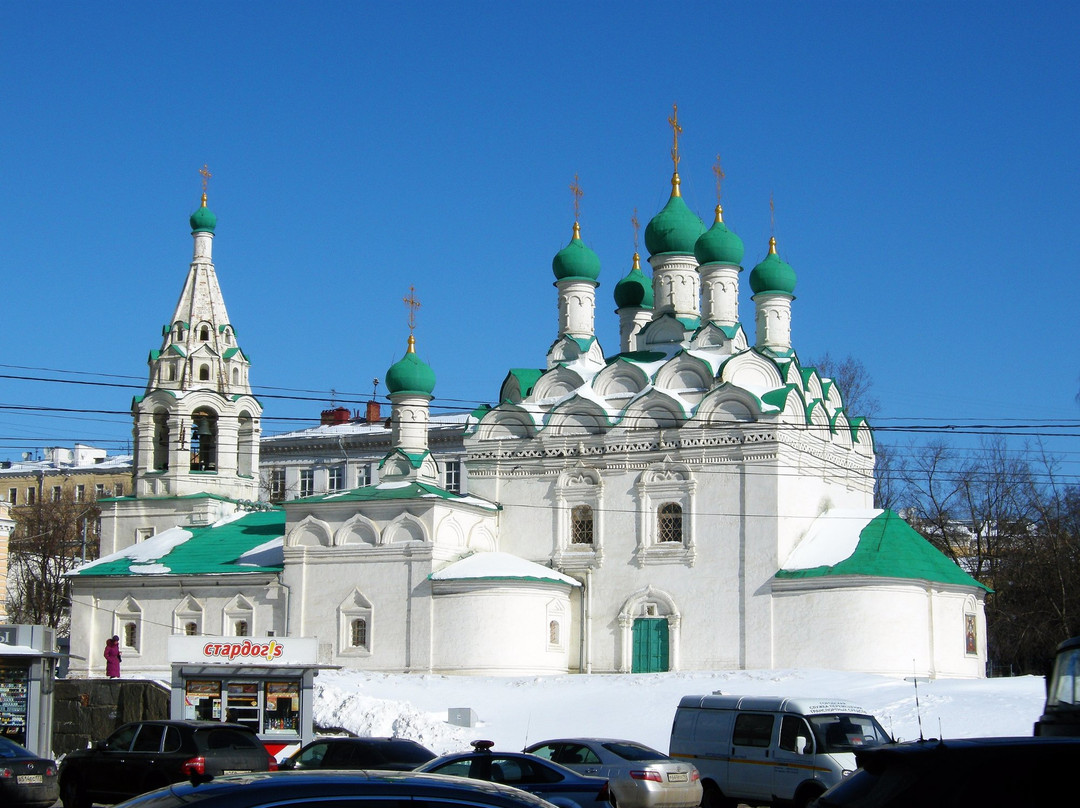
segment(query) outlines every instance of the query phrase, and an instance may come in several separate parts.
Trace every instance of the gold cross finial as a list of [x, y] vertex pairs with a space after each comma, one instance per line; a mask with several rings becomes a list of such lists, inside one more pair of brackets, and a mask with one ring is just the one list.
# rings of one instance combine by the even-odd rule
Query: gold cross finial
[[717, 198], [718, 204], [721, 200], [722, 190], [722, 182], [725, 176], [725, 174], [722, 168], [720, 155], [717, 154], [715, 163], [713, 169], [716, 179], [716, 184]]
[[208, 170], [208, 166], [204, 162], [204, 166], [198, 171], [202, 176], [202, 207], [206, 207], [207, 197], [207, 191], [208, 181], [212, 176], [211, 172]]
[[721, 159], [719, 154], [717, 154], [715, 163], [713, 169], [716, 179], [717, 200], [716, 213], [716, 217], [715, 221], [719, 223], [723, 221], [722, 216], [723, 211], [721, 203], [722, 187], [722, 181], [725, 175], [721, 165]]
[[421, 304], [415, 295], [415, 290], [413, 286], [410, 286], [410, 294], [402, 299], [409, 309], [408, 325], [410, 330], [410, 345], [413, 338], [413, 334], [415, 327], [415, 313], [417, 309], [421, 307]]
[[637, 214], [637, 209], [635, 206], [631, 220], [634, 231], [634, 249], [635, 255], [638, 251], [640, 223]]
[[584, 194], [584, 193], [579, 183], [577, 174], [575, 174], [574, 179], [569, 187], [574, 198], [574, 218], [575, 222], [579, 222], [580, 212], [580, 201]]
[[775, 237], [775, 209], [774, 196], [772, 192], [770, 192], [770, 232], [772, 237]]
[[678, 122], [677, 113], [677, 104], [673, 104], [673, 115], [667, 119], [673, 131], [673, 146], [671, 152], [675, 172], [677, 173], [680, 160], [678, 146], [679, 134], [683, 131]]

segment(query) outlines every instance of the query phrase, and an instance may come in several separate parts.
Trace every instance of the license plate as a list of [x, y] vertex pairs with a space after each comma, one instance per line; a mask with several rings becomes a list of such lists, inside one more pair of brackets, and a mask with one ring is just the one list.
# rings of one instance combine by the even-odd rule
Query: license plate
[[246, 774], [250, 773], [250, 770], [223, 770], [223, 775], [229, 775]]
[[18, 784], [21, 785], [40, 784], [43, 782], [42, 775], [37, 774], [33, 775], [18, 775], [16, 779]]
[[677, 773], [668, 773], [667, 777], [669, 782], [684, 782], [688, 781], [688, 773], [675, 772]]

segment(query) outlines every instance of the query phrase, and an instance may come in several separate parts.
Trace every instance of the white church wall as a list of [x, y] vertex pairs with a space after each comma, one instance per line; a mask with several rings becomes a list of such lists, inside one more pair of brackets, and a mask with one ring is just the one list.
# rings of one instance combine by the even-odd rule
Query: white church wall
[[[570, 646], [572, 641], [570, 597], [564, 587], [531, 586], [490, 582], [440, 582], [441, 592], [432, 599], [432, 662], [435, 672], [486, 675], [558, 674], [568, 672]], [[448, 584], [459, 591], [444, 592]]]
[[[80, 607], [72, 609], [71, 637], [78, 638], [78, 649], [86, 649], [85, 654], [73, 655], [69, 669], [73, 677], [104, 676], [105, 661], [102, 655], [106, 640], [114, 635], [121, 636], [122, 675], [169, 679], [170, 671], [167, 649], [167, 636], [183, 632], [185, 622], [196, 622], [199, 634], [235, 636], [237, 620], [246, 620], [248, 636], [283, 635], [285, 603], [274, 576], [250, 575], [241, 583], [235, 578], [216, 578], [212, 581], [182, 582], [176, 579], [154, 579], [147, 576], [127, 576], [125, 580], [77, 579], [73, 582], [72, 598]], [[134, 643], [130, 642], [127, 624], [134, 624]]]
[[[965, 593], [946, 591], [924, 582], [893, 579], [874, 583], [856, 578], [819, 578], [774, 583], [773, 606], [776, 626], [773, 667], [823, 667], [889, 675], [917, 675], [977, 677], [984, 675], [985, 651], [965, 655], [963, 613]], [[978, 625], [984, 626], [981, 603], [976, 608]]]

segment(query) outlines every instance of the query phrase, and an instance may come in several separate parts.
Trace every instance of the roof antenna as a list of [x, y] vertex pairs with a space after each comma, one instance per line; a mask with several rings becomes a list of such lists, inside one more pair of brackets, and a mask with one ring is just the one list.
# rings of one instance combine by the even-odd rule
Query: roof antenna
[[919, 741], [924, 741], [925, 739], [922, 726], [921, 713], [918, 691], [918, 680], [917, 671], [915, 667], [915, 661], [913, 658], [913, 677], [907, 680], [913, 682], [914, 686], [916, 710], [919, 730]]

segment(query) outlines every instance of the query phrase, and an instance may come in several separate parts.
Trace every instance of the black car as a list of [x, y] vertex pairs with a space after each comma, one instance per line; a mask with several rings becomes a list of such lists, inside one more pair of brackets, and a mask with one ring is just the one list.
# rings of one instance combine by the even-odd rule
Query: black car
[[207, 721], [139, 721], [123, 725], [105, 740], [95, 743], [91, 748], [72, 752], [63, 759], [59, 772], [60, 794], [65, 808], [89, 808], [93, 802], [112, 803], [191, 778], [204, 778], [236, 773], [265, 772], [278, 767], [254, 731], [244, 725]]
[[554, 808], [550, 804], [528, 793], [504, 786], [436, 775], [398, 772], [297, 771], [293, 770], [219, 778], [200, 785], [182, 784], [141, 796], [126, 802], [116, 808], [271, 808], [310, 808], [314, 806], [331, 806], [335, 808], [397, 808], [404, 805], [413, 808]]
[[30, 808], [52, 805], [58, 797], [57, 767], [52, 759], [39, 757], [19, 744], [0, 736], [0, 805]]
[[492, 751], [492, 742], [484, 740], [472, 742], [474, 751], [442, 756], [420, 766], [417, 770], [509, 785], [532, 793], [562, 808], [611, 808], [611, 794], [607, 779], [584, 775], [563, 766], [530, 754]]
[[935, 740], [883, 745], [855, 752], [857, 770], [821, 796], [810, 806], [818, 808], [944, 808], [952, 806], [977, 806], [981, 808], [1013, 808], [1017, 806], [1061, 804], [1063, 796], [1075, 791], [1075, 774], [1072, 768], [1080, 758], [1080, 739], [1019, 737]]
[[433, 752], [417, 742], [401, 738], [379, 737], [330, 737], [318, 739], [307, 745], [279, 764], [281, 769], [369, 769], [410, 771], [436, 757]]

